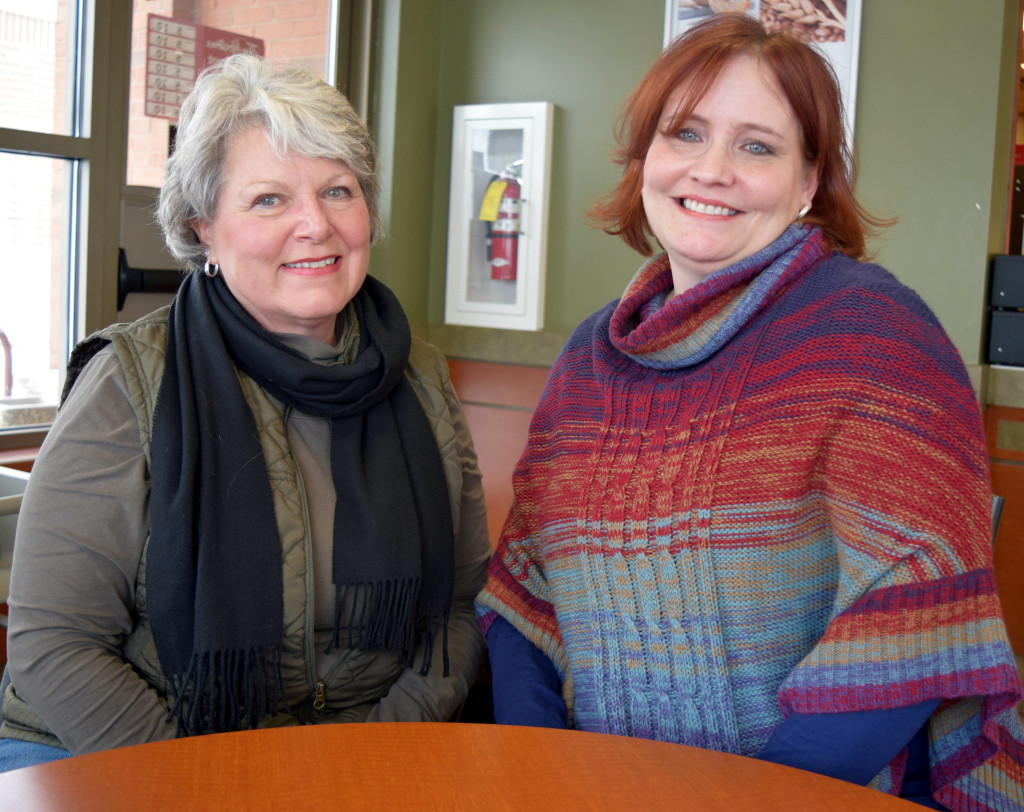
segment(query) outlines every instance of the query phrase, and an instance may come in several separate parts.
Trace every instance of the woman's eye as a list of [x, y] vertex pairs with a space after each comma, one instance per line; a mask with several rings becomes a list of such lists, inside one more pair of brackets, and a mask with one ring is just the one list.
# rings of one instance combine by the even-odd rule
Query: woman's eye
[[745, 146], [746, 150], [752, 154], [757, 155], [774, 155], [774, 150], [765, 143], [758, 141], [752, 141]]
[[261, 208], [268, 208], [278, 204], [278, 198], [276, 195], [268, 194], [266, 195], [262, 195], [256, 198], [255, 202], [255, 206]]
[[698, 134], [693, 129], [682, 129], [677, 134], [677, 138], [682, 141], [690, 143], [694, 143], [699, 142], [700, 139]]
[[329, 199], [344, 199], [351, 196], [351, 190], [347, 187], [334, 187], [327, 190], [326, 195]]

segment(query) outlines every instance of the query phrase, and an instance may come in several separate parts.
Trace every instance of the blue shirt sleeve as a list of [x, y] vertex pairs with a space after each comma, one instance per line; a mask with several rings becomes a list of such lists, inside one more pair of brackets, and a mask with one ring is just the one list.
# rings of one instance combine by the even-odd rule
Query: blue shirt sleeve
[[890, 763], [921, 729], [939, 705], [940, 700], [936, 699], [900, 708], [836, 713], [792, 714], [778, 727], [758, 754], [757, 758], [814, 772], [860, 785], [867, 784]]
[[507, 620], [498, 615], [488, 630], [487, 641], [491, 670], [495, 722], [502, 724], [556, 728], [565, 728], [567, 724], [567, 710], [561, 694], [561, 680], [554, 665], [548, 657]]

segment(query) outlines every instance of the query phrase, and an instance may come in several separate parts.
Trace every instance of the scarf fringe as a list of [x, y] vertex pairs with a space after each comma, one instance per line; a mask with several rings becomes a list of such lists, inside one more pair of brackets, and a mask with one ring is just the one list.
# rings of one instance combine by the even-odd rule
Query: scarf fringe
[[176, 720], [178, 737], [256, 728], [260, 719], [287, 707], [284, 696], [280, 648], [258, 647], [244, 650], [204, 652], [193, 655], [187, 672], [172, 675], [173, 700], [169, 702], [168, 720]]
[[[344, 584], [336, 586], [334, 629], [326, 654], [341, 646], [366, 651], [376, 651], [396, 654], [402, 667], [412, 666], [417, 639], [416, 635], [420, 578], [394, 579], [374, 583]], [[443, 633], [443, 675], [448, 678], [450, 670], [448, 650], [448, 627], [449, 611], [445, 609], [427, 609], [425, 618], [424, 649], [420, 670], [420, 675], [427, 675], [432, 664], [434, 642], [439, 631]], [[350, 616], [350, 623], [344, 624], [341, 619], [348, 612]]]
[[442, 636], [443, 677], [448, 678], [450, 674], [450, 664], [448, 648], [448, 629], [449, 613], [446, 611], [433, 614], [428, 620], [423, 658], [419, 672], [421, 676], [427, 676], [432, 665], [433, 649], [437, 634], [440, 629]]

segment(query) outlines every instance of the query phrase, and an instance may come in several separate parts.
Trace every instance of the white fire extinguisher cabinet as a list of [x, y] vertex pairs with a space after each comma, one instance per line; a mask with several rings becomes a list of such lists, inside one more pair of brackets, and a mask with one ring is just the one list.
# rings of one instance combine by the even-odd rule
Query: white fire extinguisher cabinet
[[543, 327], [543, 313], [551, 149], [554, 105], [544, 102], [505, 104], [467, 105], [454, 107], [449, 210], [445, 321], [450, 324], [537, 331]]

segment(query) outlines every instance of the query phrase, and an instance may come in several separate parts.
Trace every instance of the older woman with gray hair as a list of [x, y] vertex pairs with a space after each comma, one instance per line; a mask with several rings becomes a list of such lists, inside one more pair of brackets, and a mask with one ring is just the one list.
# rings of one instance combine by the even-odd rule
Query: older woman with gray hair
[[375, 151], [368, 132], [343, 95], [306, 71], [239, 54], [204, 72], [184, 105], [157, 213], [170, 250], [191, 268], [172, 304], [133, 323], [112, 326], [85, 340], [72, 355], [61, 410], [33, 468], [16, 535], [10, 602], [9, 675], [0, 730], [0, 770], [91, 751], [182, 736], [269, 726], [352, 721], [444, 721], [455, 715], [478, 668], [484, 643], [472, 610], [490, 553], [481, 480], [466, 422], [439, 351], [415, 339], [394, 293], [367, 273], [372, 243], [381, 235]]

